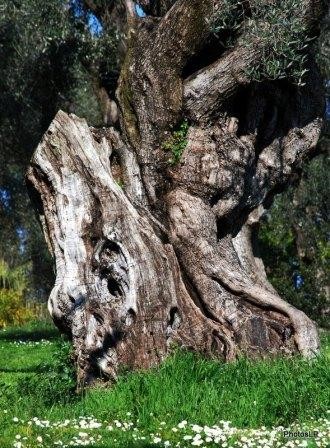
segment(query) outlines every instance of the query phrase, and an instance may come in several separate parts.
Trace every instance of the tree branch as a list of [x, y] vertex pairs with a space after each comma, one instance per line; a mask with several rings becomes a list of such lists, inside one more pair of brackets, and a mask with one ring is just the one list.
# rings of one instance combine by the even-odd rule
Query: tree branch
[[[207, 18], [211, 11], [212, 1], [208, 0], [201, 2], [197, 0], [178, 0], [163, 18], [159, 20], [150, 18], [146, 21], [137, 21], [128, 44], [128, 50], [125, 62], [123, 66], [119, 83], [118, 94], [122, 107], [122, 114], [127, 118], [125, 127], [130, 140], [136, 147], [139, 153], [147, 154], [153, 145], [152, 141], [145, 140], [146, 148], [141, 146], [138, 135], [145, 131], [147, 136], [151, 135], [149, 123], [153, 123], [156, 132], [168, 130], [169, 127], [175, 124], [182, 108], [182, 70], [189, 58], [202, 44], [208, 36], [209, 30]], [[141, 96], [136, 93], [146, 91], [147, 88], [149, 95]], [[154, 155], [150, 152], [151, 160], [147, 157], [149, 163], [153, 163]], [[157, 113], [163, 111], [162, 115]]]
[[[210, 66], [202, 69], [188, 78], [185, 82], [184, 87], [184, 107], [189, 117], [194, 121], [205, 119], [221, 106], [226, 100], [236, 92], [241, 85], [250, 83], [251, 79], [247, 74], [260, 60], [265, 52], [272, 52], [271, 43], [268, 39], [258, 39], [254, 38], [252, 42], [248, 27], [235, 48]], [[313, 33], [324, 11], [322, 1], [304, 0], [301, 5], [300, 14], [302, 20], [302, 24], [306, 27], [306, 32]]]
[[247, 70], [255, 65], [262, 55], [262, 51], [259, 44], [252, 46], [239, 45], [232, 51], [208, 67], [203, 69], [189, 77], [184, 84], [184, 108], [190, 119], [197, 122], [206, 118], [216, 110], [243, 85], [248, 84], [250, 80], [247, 74]]
[[166, 57], [166, 61], [171, 61], [171, 65], [175, 64], [176, 68], [181, 70], [188, 59], [204, 42], [210, 31], [208, 20], [212, 12], [212, 0], [206, 0], [202, 2], [198, 0], [178, 0], [162, 19], [157, 29], [152, 54]]
[[136, 13], [134, 4], [132, 0], [125, 0], [125, 5], [128, 18], [129, 17], [135, 17]]

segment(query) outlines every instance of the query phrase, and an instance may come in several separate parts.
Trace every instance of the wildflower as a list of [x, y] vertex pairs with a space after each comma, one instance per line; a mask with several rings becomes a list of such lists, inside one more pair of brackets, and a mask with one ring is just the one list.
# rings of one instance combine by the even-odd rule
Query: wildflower
[[17, 417], [13, 417], [13, 422], [17, 423], [19, 420]]
[[38, 442], [41, 443], [42, 443], [42, 439], [43, 440], [41, 436], [38, 436], [37, 439]]
[[200, 433], [203, 429], [201, 426], [197, 425], [192, 425], [192, 430], [197, 433]]
[[204, 443], [202, 439], [197, 439], [199, 440], [193, 440], [191, 444], [191, 445], [195, 446], [199, 446], [203, 444]]
[[156, 436], [153, 440], [153, 444], [154, 442], [156, 444], [161, 442], [161, 438], [157, 437]]
[[94, 429], [99, 428], [103, 425], [102, 424], [96, 421], [91, 421], [89, 425], [89, 428]]
[[88, 436], [88, 434], [84, 432], [80, 432], [78, 433], [79, 437], [84, 438]]

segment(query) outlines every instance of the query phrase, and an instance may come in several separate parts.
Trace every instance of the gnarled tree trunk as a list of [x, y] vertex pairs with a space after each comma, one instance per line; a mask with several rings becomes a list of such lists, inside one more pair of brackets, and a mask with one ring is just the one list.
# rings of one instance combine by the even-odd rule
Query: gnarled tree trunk
[[[277, 191], [283, 189], [295, 175], [303, 159], [316, 145], [322, 124], [323, 106], [322, 83], [311, 61], [306, 87], [299, 88], [283, 82], [252, 83], [247, 75], [248, 69], [257, 63], [263, 52], [262, 41], [245, 46], [241, 43], [202, 66], [204, 49], [210, 34], [209, 24], [215, 1], [169, 0], [155, 2], [139, 1], [149, 15], [145, 18], [135, 17], [131, 2], [127, 0], [127, 52], [118, 84], [117, 97], [120, 113], [120, 130], [88, 128], [86, 121], [59, 111], [35, 152], [28, 171], [28, 181], [50, 249], [56, 260], [56, 282], [49, 300], [49, 309], [56, 325], [72, 337], [77, 360], [79, 381], [89, 382], [99, 375], [115, 378], [119, 367], [144, 368], [159, 363], [167, 355], [172, 343], [227, 360], [235, 359], [239, 354], [258, 355], [300, 352], [307, 357], [318, 352], [319, 341], [314, 323], [303, 313], [282, 300], [267, 280], [262, 261], [257, 255], [256, 240], [259, 219]], [[168, 163], [171, 156], [163, 144], [173, 140], [173, 130], [183, 119], [189, 123], [184, 149], [178, 164]], [[312, 22], [318, 13], [318, 2], [304, 1], [302, 10], [306, 21]]]

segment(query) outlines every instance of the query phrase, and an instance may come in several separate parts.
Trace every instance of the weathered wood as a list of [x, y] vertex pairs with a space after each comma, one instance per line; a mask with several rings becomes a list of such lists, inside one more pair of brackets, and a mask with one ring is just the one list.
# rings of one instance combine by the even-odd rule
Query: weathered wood
[[[300, 353], [311, 357], [318, 352], [319, 341], [315, 325], [306, 315], [281, 299], [268, 281], [256, 248], [256, 237], [259, 219], [277, 191], [283, 188], [296, 176], [303, 159], [312, 154], [322, 127], [323, 103], [322, 83], [312, 61], [306, 86], [302, 89], [283, 83], [254, 84], [246, 78], [245, 67], [258, 59], [259, 49], [239, 46], [184, 79], [185, 65], [202, 50], [210, 33], [208, 27], [211, 2], [172, 2], [138, 2], [154, 16], [141, 19], [129, 13], [126, 57], [123, 64], [117, 94], [120, 111], [120, 133], [111, 128], [99, 130], [88, 127], [86, 121], [59, 111], [35, 152], [27, 175], [32, 197], [36, 205], [46, 238], [56, 263], [56, 282], [49, 300], [49, 309], [55, 323], [73, 339], [80, 381], [89, 382], [100, 376], [115, 378], [120, 366], [135, 368], [147, 367], [161, 362], [175, 344], [229, 361], [243, 353], [252, 356]], [[185, 148], [177, 165], [168, 163], [170, 155], [163, 147], [182, 118], [190, 119]]]

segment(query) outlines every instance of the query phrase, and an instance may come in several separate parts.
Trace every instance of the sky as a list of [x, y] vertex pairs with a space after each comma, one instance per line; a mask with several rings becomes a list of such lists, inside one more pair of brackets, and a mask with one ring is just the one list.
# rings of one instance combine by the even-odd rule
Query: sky
[[[102, 33], [103, 29], [101, 22], [98, 19], [93, 13], [89, 12], [87, 15], [87, 24], [90, 31], [93, 36], [98, 36]], [[83, 9], [81, 5], [80, 0], [71, 0], [71, 4], [73, 7], [74, 13], [77, 18], [81, 18], [84, 14]], [[136, 11], [138, 16], [141, 17], [145, 17], [146, 15], [143, 10], [139, 5], [135, 5]]]
[[91, 13], [90, 12], [87, 16], [87, 23], [90, 31], [92, 35], [97, 36], [98, 36], [102, 33], [103, 29], [102, 25], [95, 15]]
[[146, 15], [143, 10], [139, 5], [136, 5], [136, 11], [138, 15], [138, 16], [143, 17], [147, 16]]
[[10, 194], [8, 190], [4, 188], [0, 187], [0, 203], [5, 207], [9, 207], [10, 203]]

